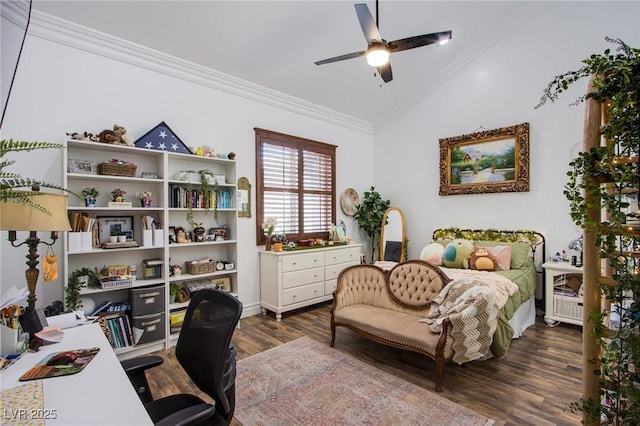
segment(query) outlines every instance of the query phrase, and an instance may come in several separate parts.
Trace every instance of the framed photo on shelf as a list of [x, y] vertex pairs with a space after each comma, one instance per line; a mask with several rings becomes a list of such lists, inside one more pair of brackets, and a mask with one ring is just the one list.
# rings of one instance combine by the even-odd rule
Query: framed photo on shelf
[[68, 172], [71, 173], [97, 175], [98, 173], [97, 167], [97, 163], [92, 161], [87, 160], [73, 159], [68, 159]]
[[221, 290], [227, 292], [231, 292], [232, 290], [231, 278], [228, 276], [223, 276], [225, 277], [221, 277], [213, 278], [211, 279], [211, 283], [214, 284], [216, 289]]
[[134, 241], [133, 224], [133, 216], [97, 216], [98, 224], [100, 243], [108, 242], [112, 233], [119, 234], [123, 234], [127, 235], [127, 241]]
[[170, 226], [168, 230], [169, 245], [170, 244], [176, 243], [176, 237], [175, 230], [175, 226]]

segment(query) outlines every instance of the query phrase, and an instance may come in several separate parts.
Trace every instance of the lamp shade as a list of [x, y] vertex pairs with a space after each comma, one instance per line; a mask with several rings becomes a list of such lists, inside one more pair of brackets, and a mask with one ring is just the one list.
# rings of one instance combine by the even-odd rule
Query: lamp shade
[[67, 196], [60, 194], [43, 193], [29, 197], [34, 204], [41, 206], [50, 213], [44, 212], [35, 207], [14, 202], [0, 202], [0, 229], [4, 230], [21, 231], [70, 231], [71, 229], [67, 214]]

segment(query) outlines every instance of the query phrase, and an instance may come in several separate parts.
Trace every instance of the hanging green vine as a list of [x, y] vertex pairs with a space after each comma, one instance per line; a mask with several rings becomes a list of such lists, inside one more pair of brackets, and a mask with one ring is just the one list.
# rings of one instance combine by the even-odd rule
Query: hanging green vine
[[[210, 186], [214, 195], [213, 209], [214, 219], [217, 223], [218, 217], [218, 199], [220, 192], [219, 184], [215, 178], [214, 173], [209, 170], [202, 169], [197, 171], [189, 170], [184, 173], [198, 173], [200, 181], [200, 191], [203, 196], [203, 200], [205, 212], [210, 211], [211, 197], [211, 193], [209, 190]], [[187, 206], [186, 220], [191, 228], [193, 229], [196, 225], [194, 218], [194, 213], [192, 204], [190, 201]], [[187, 191], [190, 195], [193, 188], [190, 181], [187, 186]], [[213, 184], [210, 184], [209, 177], [213, 178]]]
[[[101, 286], [97, 275], [95, 271], [85, 267], [83, 267], [75, 271], [69, 276], [65, 293], [65, 306], [67, 311], [70, 312], [82, 308], [83, 306], [79, 298], [81, 290], [86, 286], [93, 288], [101, 288]], [[88, 281], [80, 280], [80, 278], [85, 276], [88, 276]]]
[[[618, 45], [614, 54], [608, 49], [601, 55], [595, 54], [584, 60], [581, 68], [556, 77], [549, 85], [536, 108], [554, 100], [572, 84], [584, 77], [595, 76], [593, 90], [574, 102], [579, 103], [586, 99], [593, 99], [603, 103], [608, 117], [607, 123], [601, 128], [602, 135], [608, 142], [607, 147], [598, 147], [582, 153], [571, 162], [564, 194], [571, 204], [570, 213], [574, 222], [595, 236], [600, 258], [605, 259], [614, 271], [613, 276], [618, 286], [600, 286], [604, 296], [612, 301], [612, 309], [619, 317], [617, 323], [605, 324], [612, 319], [607, 312], [593, 312], [590, 317], [596, 336], [607, 336], [596, 340], [603, 350], [599, 368], [592, 371], [599, 379], [601, 400], [581, 399], [570, 406], [573, 411], [584, 411], [586, 422], [593, 424], [640, 425], [640, 232], [626, 224], [627, 210], [631, 207], [630, 194], [638, 195], [640, 181], [640, 50], [630, 47], [620, 40], [606, 39]], [[595, 222], [585, 213], [590, 209], [606, 210], [608, 220], [603, 223]]]

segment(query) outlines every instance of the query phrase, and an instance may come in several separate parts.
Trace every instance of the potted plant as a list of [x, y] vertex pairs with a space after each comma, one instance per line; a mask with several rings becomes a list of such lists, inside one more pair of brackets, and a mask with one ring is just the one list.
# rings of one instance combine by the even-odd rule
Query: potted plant
[[380, 194], [375, 189], [372, 185], [369, 191], [365, 191], [362, 201], [357, 207], [357, 209], [353, 217], [357, 222], [359, 226], [371, 239], [372, 246], [371, 253], [372, 264], [374, 261], [375, 248], [379, 245], [376, 242], [375, 237], [380, 234], [382, 224], [382, 220], [385, 212], [390, 205], [390, 200], [383, 200]]
[[151, 200], [152, 192], [146, 191], [142, 191], [144, 192], [137, 192], [137, 194], [136, 194], [140, 201], [141, 205], [141, 207], [143, 207], [147, 208], [151, 206]]
[[99, 191], [94, 187], [87, 187], [82, 190], [82, 194], [85, 200], [85, 206], [88, 207], [95, 207], [96, 202], [97, 198], [99, 195]]
[[177, 283], [173, 282], [171, 283], [170, 284], [170, 303], [175, 303], [176, 298], [180, 289], [179, 285]]
[[123, 190], [118, 188], [111, 191], [112, 199], [113, 202], [123, 202], [125, 201], [124, 196], [127, 192]]
[[[218, 221], [218, 215], [217, 200], [220, 192], [217, 180], [214, 178], [215, 174], [209, 170], [201, 169], [196, 172], [191, 170], [183, 172], [188, 176], [191, 173], [197, 173], [200, 179], [199, 186], [199, 191], [202, 197], [202, 204], [206, 213], [209, 211], [211, 206], [213, 206], [214, 216], [214, 220]], [[188, 223], [191, 228], [195, 227], [193, 207], [193, 203], [190, 199], [187, 206], [187, 211], [186, 218]], [[192, 185], [189, 181], [187, 188], [187, 191], [190, 195], [192, 191]], [[211, 184], [209, 177], [211, 177], [213, 181]]]
[[110, 232], [110, 242], [113, 243], [118, 242], [118, 240], [119, 232], [115, 229], [111, 229]]
[[80, 300], [80, 293], [83, 287], [98, 288], [102, 288], [96, 272], [88, 268], [84, 267], [75, 271], [69, 276], [65, 293], [65, 307], [67, 312], [71, 312], [82, 308], [82, 304]]
[[[628, 209], [632, 206], [630, 194], [639, 195], [638, 175], [640, 152], [640, 128], [637, 123], [640, 112], [640, 50], [630, 47], [620, 40], [606, 39], [617, 44], [616, 54], [606, 49], [603, 55], [595, 54], [584, 60], [582, 68], [558, 76], [549, 84], [538, 106], [555, 99], [573, 83], [585, 77], [594, 76], [592, 87], [578, 102], [588, 99], [601, 103], [608, 121], [597, 130], [607, 143], [584, 152], [571, 162], [564, 194], [570, 202], [570, 213], [574, 222], [585, 230], [585, 249], [588, 237], [595, 242], [598, 259], [604, 259], [616, 285], [600, 285], [600, 290], [612, 305], [609, 312], [591, 311], [589, 321], [594, 335], [583, 337], [594, 340], [600, 348], [599, 355], [589, 360], [599, 385], [599, 393], [586, 388], [582, 399], [571, 405], [572, 410], [583, 411], [585, 424], [640, 424], [640, 408], [638, 371], [640, 356], [640, 331], [637, 323], [640, 318], [640, 292], [639, 257], [640, 231], [626, 223]], [[585, 256], [584, 263], [587, 267], [595, 258]], [[603, 210], [608, 218], [601, 224]]]

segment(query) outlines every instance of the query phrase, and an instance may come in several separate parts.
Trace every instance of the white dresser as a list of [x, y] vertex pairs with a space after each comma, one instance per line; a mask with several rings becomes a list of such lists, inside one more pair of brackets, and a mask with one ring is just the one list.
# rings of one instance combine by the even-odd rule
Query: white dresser
[[263, 314], [268, 310], [275, 312], [277, 321], [281, 321], [282, 313], [332, 299], [332, 294], [335, 289], [338, 275], [346, 267], [360, 263], [362, 244], [350, 244], [349, 245], [333, 246], [292, 251], [272, 252], [260, 251], [261, 306]]

